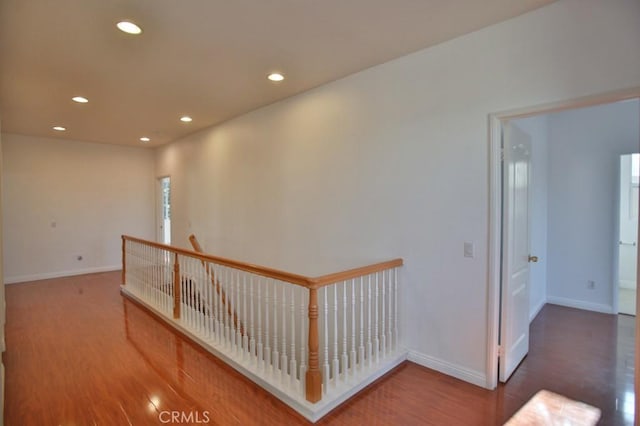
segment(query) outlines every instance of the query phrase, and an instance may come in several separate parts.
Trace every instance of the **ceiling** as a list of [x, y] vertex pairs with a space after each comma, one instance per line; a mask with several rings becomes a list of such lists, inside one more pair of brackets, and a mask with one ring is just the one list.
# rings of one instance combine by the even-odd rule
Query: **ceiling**
[[[139, 137], [146, 136], [152, 139], [146, 146], [157, 146], [260, 107], [367, 68], [499, 22], [545, 5], [554, 0], [158, 0], [0, 0], [0, 114], [3, 132], [117, 144], [140, 145]], [[143, 28], [142, 35], [128, 35], [116, 29], [115, 24], [122, 19], [132, 20]], [[272, 71], [281, 71], [287, 78], [278, 84], [265, 78]], [[79, 95], [90, 99], [87, 104], [77, 104], [70, 99]], [[192, 116], [192, 123], [183, 123], [178, 119], [183, 115]], [[56, 125], [66, 126], [66, 133], [51, 130]]]

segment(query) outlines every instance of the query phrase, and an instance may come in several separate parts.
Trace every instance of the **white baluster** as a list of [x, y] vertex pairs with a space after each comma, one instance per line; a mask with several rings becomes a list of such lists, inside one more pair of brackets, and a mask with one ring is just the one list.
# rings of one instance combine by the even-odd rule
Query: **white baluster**
[[258, 339], [257, 341], [256, 354], [258, 362], [258, 367], [261, 371], [264, 367], [264, 354], [263, 350], [262, 321], [262, 284], [260, 276], [256, 277], [257, 281], [258, 307], [258, 312], [257, 335]]
[[[343, 381], [346, 381], [347, 377], [348, 365], [348, 356], [347, 352], [348, 348], [347, 329], [347, 313], [348, 315], [347, 306], [347, 284], [345, 280], [342, 285], [343, 291], [343, 307], [342, 311], [343, 325], [342, 336], [343, 340], [342, 355], [341, 359], [342, 377]], [[337, 283], [336, 285], [336, 292], [337, 290]]]
[[351, 351], [349, 355], [350, 370], [349, 370], [352, 377], [355, 373], [356, 355], [356, 326], [355, 305], [356, 307], [355, 298], [355, 279], [352, 279], [351, 282]]
[[398, 295], [397, 291], [398, 283], [397, 272], [397, 268], [394, 268], [394, 280], [393, 284], [394, 290], [394, 325], [393, 340], [394, 350], [397, 350], [399, 341], [398, 326]]
[[188, 315], [188, 320], [189, 328], [192, 329], [193, 325], [193, 285], [192, 281], [189, 277], [188, 271], [189, 267], [188, 258], [183, 257], [181, 261], [181, 266], [180, 270], [181, 272], [180, 277], [181, 281], [186, 282], [188, 290], [188, 294], [187, 303], [188, 307], [187, 311]]
[[148, 255], [149, 247], [143, 244], [142, 251], [142, 265], [143, 279], [145, 283], [145, 297], [147, 302], [152, 305], [153, 303], [151, 299], [151, 283], [148, 276], [148, 261], [147, 257]]
[[391, 276], [392, 271], [388, 270], [387, 286], [388, 286], [387, 298], [388, 306], [387, 313], [388, 311], [388, 321], [387, 342], [387, 354], [392, 353], [392, 341], [393, 337], [392, 328], [392, 274]]
[[157, 298], [157, 306], [159, 311], [164, 314], [165, 310], [164, 287], [163, 287], [161, 278], [159, 272], [159, 261], [158, 263], [160, 249], [153, 247], [151, 263], [152, 261], [152, 278], [154, 282], [154, 286], [156, 290]]
[[185, 323], [190, 324], [191, 315], [190, 312], [191, 301], [190, 280], [188, 280], [186, 274], [185, 276], [187, 266], [186, 259], [179, 256], [180, 273], [179, 278], [181, 285], [185, 288], [184, 295], [184, 301], [185, 309], [183, 310], [185, 317]]
[[155, 264], [154, 259], [156, 248], [150, 246], [149, 249], [148, 265], [149, 271], [149, 278], [151, 282], [151, 286], [153, 290], [153, 305], [155, 309], [160, 310], [161, 308], [159, 296], [159, 291], [157, 281], [155, 278]]
[[168, 274], [171, 285], [175, 292], [177, 290], [179, 294], [177, 296], [181, 314], [179, 321], [183, 321], [185, 313], [184, 305], [185, 301], [185, 294], [183, 284], [179, 279], [177, 283], [175, 282], [176, 278], [173, 272], [175, 270], [175, 266], [177, 259], [177, 255], [172, 253], [169, 260], [170, 261]]
[[162, 311], [162, 302], [160, 289], [159, 282], [156, 275], [156, 264], [155, 259], [157, 251], [156, 247], [150, 247], [149, 260], [150, 276], [154, 293], [154, 306], [157, 310]]
[[223, 284], [225, 281], [225, 268], [219, 265], [217, 265], [215, 277], [215, 289], [213, 295], [214, 295], [215, 303], [216, 330], [219, 337], [218, 343], [222, 345], [226, 343], [225, 319], [222, 300], [223, 288]]
[[147, 278], [146, 259], [146, 252], [148, 248], [146, 245], [142, 247], [141, 254], [142, 276], [143, 281], [144, 285], [144, 295], [145, 301], [149, 302], [149, 282]]
[[161, 299], [161, 309], [165, 315], [169, 315], [169, 312], [167, 303], [166, 290], [163, 272], [163, 265], [161, 265], [162, 249], [157, 249], [155, 253], [154, 264], [155, 271], [158, 284], [158, 288]]
[[232, 351], [235, 351], [235, 324], [233, 320], [233, 312], [235, 312], [235, 291], [234, 270], [230, 268], [228, 269], [227, 294], [228, 298], [227, 303], [228, 308], [225, 309], [225, 313], [227, 320], [228, 338], [229, 346]]
[[249, 354], [248, 336], [248, 332], [247, 321], [249, 317], [247, 309], [247, 274], [244, 272], [242, 272], [243, 280], [242, 278], [243, 286], [242, 296], [243, 298], [243, 310], [242, 315], [238, 319], [242, 325], [242, 341], [243, 359], [247, 358]]
[[187, 262], [188, 267], [187, 274], [188, 280], [190, 281], [192, 289], [192, 329], [197, 332], [201, 331], [200, 330], [200, 324], [198, 312], [199, 311], [198, 307], [199, 303], [198, 299], [199, 297], [199, 290], [196, 276], [193, 267], [193, 263], [191, 258], [184, 258]]
[[148, 291], [147, 296], [147, 300], [152, 306], [154, 305], [153, 296], [152, 283], [149, 274], [149, 258], [148, 260], [150, 248], [149, 246], [145, 246], [144, 255], [144, 262], [145, 280], [147, 284], [147, 289]]
[[[230, 268], [225, 268], [224, 278], [225, 277], [224, 283], [225, 295], [226, 297], [224, 303], [220, 303], [221, 313], [221, 317], [224, 318], [224, 325], [225, 343], [227, 347], [231, 348], [232, 342], [233, 328], [232, 324], [232, 319], [229, 313], [233, 311], [231, 310], [232, 296], [232, 289], [231, 285], [232, 281], [232, 272]], [[222, 302], [222, 299], [219, 300]]]
[[210, 338], [209, 315], [209, 289], [211, 285], [208, 278], [210, 274], [207, 274], [203, 264], [199, 262], [201, 266], [197, 269], [198, 273], [198, 284], [201, 296], [200, 297], [199, 310], [204, 338]]
[[232, 315], [235, 314], [234, 326], [236, 330], [236, 338], [235, 343], [237, 351], [242, 352], [242, 342], [243, 344], [242, 335], [242, 319], [240, 310], [242, 305], [241, 292], [241, 278], [240, 273], [242, 272], [238, 270], [236, 273], [236, 278], [235, 282], [236, 288], [235, 311], [232, 312]]
[[[219, 316], [220, 320], [221, 334], [225, 346], [229, 346], [230, 334], [230, 328], [227, 310], [230, 302], [229, 295], [229, 268], [225, 267], [220, 267], [221, 278], [219, 288], [219, 292], [217, 292]], [[223, 293], [225, 297], [223, 298]]]
[[222, 319], [219, 314], [219, 302], [220, 300], [218, 292], [219, 284], [222, 280], [222, 270], [219, 264], [211, 264], [212, 269], [211, 269], [213, 281], [211, 284], [212, 309], [213, 331], [215, 336], [215, 340], [218, 345], [223, 344]]
[[379, 337], [379, 273], [375, 273], [375, 305], [374, 314], [375, 312], [374, 321], [374, 339], [373, 346], [374, 356], [373, 358], [376, 365], [379, 361], [380, 344]]
[[287, 347], [286, 343], [287, 341], [286, 336], [287, 332], [286, 327], [286, 315], [287, 311], [286, 294], [286, 287], [285, 283], [281, 283], [282, 291], [282, 305], [280, 310], [282, 317], [282, 347], [280, 356], [280, 360], [281, 380], [285, 380], [288, 373], [288, 366]]
[[139, 255], [138, 259], [139, 263], [139, 275], [143, 292], [142, 294], [144, 295], [146, 301], [147, 288], [147, 284], [144, 278], [144, 272], [145, 274], [144, 267], [144, 246], [140, 245], [139, 248]]
[[197, 326], [196, 305], [197, 289], [196, 285], [192, 271], [192, 264], [189, 257], [183, 257], [186, 264], [186, 269], [184, 275], [184, 279], [189, 282], [190, 292], [190, 324], [191, 330], [197, 330]]
[[366, 350], [367, 366], [371, 366], [372, 356], [372, 335], [371, 337], [372, 329], [372, 317], [371, 313], [372, 309], [372, 296], [371, 277], [369, 274], [368, 279], [368, 299], [367, 308], [368, 312], [367, 333], [367, 341]]
[[324, 297], [323, 296], [324, 328], [324, 339], [322, 343], [322, 346], [324, 350], [323, 367], [323, 393], [327, 393], [328, 388], [330, 375], [329, 364], [329, 353], [328, 349], [329, 345], [328, 326], [328, 318], [329, 314], [328, 299], [329, 295], [328, 288], [324, 287], [322, 292]]
[[151, 264], [152, 262], [152, 277], [156, 294], [156, 305], [158, 310], [164, 313], [164, 295], [161, 280], [159, 275], [158, 262], [158, 258], [159, 248], [153, 248], [152, 251]]
[[205, 305], [204, 281], [203, 274], [203, 268], [198, 265], [195, 259], [191, 259], [194, 283], [196, 290], [195, 296], [196, 300], [196, 312], [197, 326], [200, 333], [204, 336], [206, 336], [205, 321], [205, 316], [203, 313]]
[[157, 249], [154, 247], [149, 247], [149, 256], [148, 260], [149, 264], [148, 266], [149, 270], [149, 279], [151, 283], [151, 287], [153, 290], [153, 298], [152, 303], [154, 308], [161, 311], [160, 299], [158, 296], [158, 285], [157, 280], [155, 274], [155, 257]]
[[291, 385], [295, 384], [296, 379], [297, 367], [295, 340], [295, 286], [291, 284], [287, 284], [290, 288], [290, 313], [291, 331], [290, 360], [289, 371], [290, 381]]
[[209, 315], [209, 337], [213, 340], [217, 342], [218, 340], [218, 335], [216, 327], [216, 291], [215, 284], [216, 280], [215, 265], [214, 263], [207, 263], [209, 266], [209, 272], [207, 275], [207, 279], [205, 283], [206, 287], [209, 291], [207, 291], [208, 296], [207, 303]]
[[185, 271], [185, 275], [186, 279], [190, 282], [191, 290], [191, 330], [198, 332], [199, 330], [199, 324], [198, 307], [197, 309], [198, 301], [198, 289], [195, 275], [194, 275], [192, 259], [188, 257], [185, 257], [185, 261], [187, 264], [187, 270]]
[[364, 304], [364, 277], [360, 277], [360, 321], [359, 325], [360, 331], [360, 335], [358, 353], [358, 358], [359, 368], [362, 369], [365, 365], [365, 361], [364, 354], [365, 356], [364, 335], [364, 313], [365, 309]]
[[167, 309], [166, 291], [160, 261], [160, 257], [162, 252], [161, 248], [155, 251], [154, 262], [154, 266], [156, 277], [158, 284], [158, 288], [161, 296], [161, 311], [166, 315], [170, 314]]
[[160, 307], [161, 311], [165, 314], [168, 314], [166, 303], [165, 290], [163, 280], [161, 273], [160, 263], [161, 249], [155, 249], [154, 252], [153, 264], [154, 272], [154, 279], [157, 284], [157, 289], [159, 297]]
[[256, 344], [254, 324], [254, 286], [253, 277], [251, 274], [249, 283], [250, 285], [250, 332], [249, 339], [250, 337], [249, 346], [250, 354], [251, 358], [257, 361], [256, 354]]
[[151, 262], [152, 264], [151, 258], [153, 249], [151, 246], [147, 246], [146, 260], [147, 278], [149, 280], [149, 284], [151, 292], [150, 293], [150, 302], [153, 307], [157, 309], [155, 294], [155, 288], [153, 279], [152, 275]]
[[[129, 264], [127, 268], [128, 274], [131, 278], [131, 284], [133, 284], [138, 294], [140, 289], [139, 286], [138, 273], [138, 269], [137, 248], [135, 242], [127, 241], [128, 246], [128, 250], [127, 257]], [[129, 282], [126, 283], [129, 284]]]
[[383, 358], [387, 355], [387, 345], [386, 336], [385, 331], [386, 333], [385, 311], [386, 303], [385, 305], [386, 297], [386, 286], [385, 275], [386, 277], [385, 271], [379, 272], [382, 276], [381, 295], [382, 293], [381, 300], [381, 324], [380, 351]]
[[304, 398], [306, 390], [305, 385], [305, 378], [307, 367], [306, 360], [306, 351], [307, 341], [305, 331], [308, 327], [306, 323], [307, 313], [307, 309], [305, 309], [305, 301], [308, 297], [307, 292], [309, 291], [301, 291], [300, 326], [300, 341], [301, 345], [300, 352], [300, 369], [299, 378], [301, 392]]
[[278, 294], [277, 281], [273, 280], [273, 309], [274, 322], [273, 326], [274, 332], [273, 348], [272, 359], [274, 373], [277, 373], [280, 368], [279, 365], [279, 354], [278, 347], [279, 349], [278, 332], [278, 315], [279, 311], [278, 298]]
[[204, 295], [203, 290], [203, 281], [201, 277], [201, 272], [203, 268], [198, 267], [201, 265], [196, 265], [195, 259], [190, 259], [192, 273], [194, 285], [195, 289], [196, 288], [194, 296], [195, 300], [195, 315], [197, 326], [196, 324], [197, 329], [200, 333], [204, 335], [204, 315], [202, 314], [203, 308], [203, 299]]
[[339, 362], [338, 355], [339, 351], [338, 346], [338, 308], [337, 291], [338, 285], [334, 284], [330, 287], [333, 287], [333, 348], [332, 371], [333, 385], [337, 386], [338, 382], [339, 370]]
[[[180, 322], [185, 322], [187, 311], [186, 307], [187, 305], [187, 298], [186, 283], [181, 278], [181, 274], [178, 276], [172, 275], [173, 280], [178, 279], [178, 283], [177, 284], [180, 290], [180, 297], [179, 301], [180, 305]], [[175, 268], [176, 262], [180, 268], [184, 268], [184, 262], [182, 262], [179, 255], [173, 255], [172, 258], [173, 268]]]
[[271, 368], [271, 358], [270, 335], [269, 323], [270, 305], [269, 293], [270, 285], [270, 280], [266, 278], [265, 285], [265, 345], [264, 352], [265, 368]]
[[170, 314], [173, 310], [173, 308], [175, 297], [178, 297], [179, 301], [180, 294], [175, 295], [176, 291], [175, 287], [173, 283], [173, 258], [170, 252], [166, 252], [165, 262], [165, 281], [169, 289], [170, 294], [170, 298], [168, 302], [169, 310]]

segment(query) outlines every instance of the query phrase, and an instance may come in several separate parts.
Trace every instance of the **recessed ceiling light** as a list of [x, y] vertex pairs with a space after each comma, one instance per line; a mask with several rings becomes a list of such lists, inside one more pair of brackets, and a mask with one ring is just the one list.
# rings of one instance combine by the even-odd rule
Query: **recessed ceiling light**
[[188, 116], [184, 116], [179, 119], [183, 122], [191, 122], [192, 120], [192, 118]]
[[272, 73], [267, 76], [267, 77], [270, 81], [277, 82], [283, 81], [284, 80], [284, 76], [280, 73]]
[[121, 21], [117, 23], [118, 30], [119, 29], [124, 32], [130, 34], [137, 35], [142, 33], [142, 30], [139, 26], [132, 22], [128, 21]]
[[62, 131], [66, 131], [66, 128], [62, 126], [54, 126], [53, 129], [54, 130], [62, 132]]
[[150, 138], [148, 137], [140, 137], [139, 140], [144, 143], [146, 143], [150, 142]]
[[87, 103], [88, 101], [88, 99], [84, 97], [80, 96], [76, 96], [72, 98], [73, 101], [79, 103]]

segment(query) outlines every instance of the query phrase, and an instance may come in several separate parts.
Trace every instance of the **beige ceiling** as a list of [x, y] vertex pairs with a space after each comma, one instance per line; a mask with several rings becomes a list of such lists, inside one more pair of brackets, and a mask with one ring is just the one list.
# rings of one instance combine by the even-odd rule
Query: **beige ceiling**
[[[251, 110], [353, 73], [535, 9], [554, 0], [0, 0], [0, 116], [3, 132], [109, 143], [139, 145], [138, 138], [145, 135], [152, 138], [151, 146], [162, 144]], [[116, 29], [115, 22], [126, 18], [137, 22], [145, 31], [139, 36], [126, 35]], [[273, 70], [280, 70], [288, 78], [276, 85], [264, 77]], [[76, 95], [86, 96], [91, 102], [83, 105], [70, 101]], [[53, 125], [65, 125], [69, 130], [61, 134], [52, 130]], [[178, 120], [185, 113], [195, 120], [187, 125]]]

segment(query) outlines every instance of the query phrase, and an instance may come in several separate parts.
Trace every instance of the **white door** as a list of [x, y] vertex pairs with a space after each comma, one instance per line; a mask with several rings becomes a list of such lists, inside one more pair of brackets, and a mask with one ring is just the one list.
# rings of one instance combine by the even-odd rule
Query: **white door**
[[529, 299], [530, 261], [538, 261], [535, 257], [530, 256], [530, 202], [529, 190], [531, 171], [531, 141], [529, 135], [507, 122], [504, 126], [503, 199], [502, 286], [501, 323], [500, 338], [501, 354], [499, 366], [499, 378], [503, 383], [507, 380], [529, 351]]

